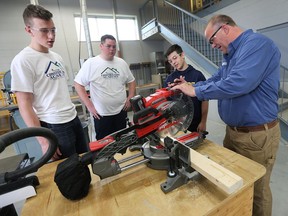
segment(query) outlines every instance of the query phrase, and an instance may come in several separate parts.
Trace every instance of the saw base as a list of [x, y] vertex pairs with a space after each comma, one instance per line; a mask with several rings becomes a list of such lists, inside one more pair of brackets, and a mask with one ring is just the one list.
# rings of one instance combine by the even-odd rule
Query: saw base
[[149, 161], [146, 165], [150, 168], [158, 170], [169, 170], [170, 165], [169, 164], [170, 158], [165, 149], [161, 145], [157, 145], [155, 146], [150, 144], [150, 142], [146, 142], [142, 147], [142, 151], [144, 158], [150, 159], [149, 160]]
[[178, 170], [178, 173], [172, 172], [168, 172], [168, 176], [166, 181], [160, 185], [161, 189], [164, 193], [167, 193], [183, 185], [188, 183], [188, 181], [190, 181], [199, 177], [200, 175], [197, 171], [193, 170], [188, 170], [183, 168]]

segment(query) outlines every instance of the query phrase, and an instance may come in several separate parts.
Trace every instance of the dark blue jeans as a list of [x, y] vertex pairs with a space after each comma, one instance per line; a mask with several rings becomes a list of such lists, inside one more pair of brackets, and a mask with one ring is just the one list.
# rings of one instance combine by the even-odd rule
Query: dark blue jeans
[[76, 153], [80, 154], [88, 151], [88, 145], [84, 132], [82, 125], [77, 115], [72, 121], [66, 123], [58, 124], [51, 124], [44, 122], [40, 121], [42, 127], [48, 128], [52, 130], [56, 135], [58, 139], [59, 144], [59, 148], [62, 154], [61, 158], [65, 158], [68, 157], [73, 154]]
[[190, 125], [187, 129], [188, 131], [193, 132], [197, 132], [197, 128], [201, 121], [201, 119], [193, 119]]
[[127, 116], [127, 112], [123, 110], [118, 114], [110, 116], [103, 116], [98, 119], [94, 118], [94, 124], [96, 135], [96, 139], [99, 140], [110, 134], [115, 132], [124, 128], [126, 128], [127, 124], [126, 120]]

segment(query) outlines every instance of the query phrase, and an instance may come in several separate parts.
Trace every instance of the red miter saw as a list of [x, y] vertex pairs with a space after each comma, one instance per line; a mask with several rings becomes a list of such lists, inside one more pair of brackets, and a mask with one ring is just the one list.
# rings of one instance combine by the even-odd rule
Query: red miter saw
[[[194, 107], [191, 98], [178, 91], [173, 91], [166, 87], [161, 89], [157, 89], [155, 93], [145, 98], [139, 95], [135, 96], [131, 100], [132, 109], [134, 113], [133, 118], [133, 123], [129, 127], [111, 134], [100, 140], [90, 143], [90, 153], [83, 156], [82, 162], [86, 164], [92, 164], [92, 171], [102, 179], [121, 173], [124, 170], [140, 164], [145, 163], [150, 167], [156, 169], [166, 169], [170, 175], [167, 181], [161, 185], [162, 191], [168, 192], [185, 183], [191, 178], [193, 170], [188, 164], [189, 157], [187, 149], [181, 145], [177, 145], [177, 143], [168, 137], [174, 136], [180, 131], [186, 131], [193, 118]], [[193, 132], [175, 138], [180, 142], [190, 147], [195, 148], [202, 142], [206, 134]], [[117, 153], [125, 153], [128, 147], [131, 149], [136, 146], [140, 151], [140, 153], [118, 161], [113, 157]], [[126, 162], [137, 157], [143, 157], [143, 159], [124, 167], [120, 167], [121, 162]], [[160, 144], [160, 132], [162, 137], [165, 136], [164, 143]]]

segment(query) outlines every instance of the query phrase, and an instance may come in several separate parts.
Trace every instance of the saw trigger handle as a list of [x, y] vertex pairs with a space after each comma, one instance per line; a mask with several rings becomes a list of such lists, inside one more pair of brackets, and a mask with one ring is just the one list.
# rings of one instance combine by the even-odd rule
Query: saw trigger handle
[[133, 120], [134, 124], [137, 124], [139, 120], [140, 119], [146, 117], [150, 114], [156, 114], [154, 115], [158, 114], [159, 111], [155, 108], [153, 107], [149, 107], [147, 108], [146, 108], [137, 112], [133, 115]]

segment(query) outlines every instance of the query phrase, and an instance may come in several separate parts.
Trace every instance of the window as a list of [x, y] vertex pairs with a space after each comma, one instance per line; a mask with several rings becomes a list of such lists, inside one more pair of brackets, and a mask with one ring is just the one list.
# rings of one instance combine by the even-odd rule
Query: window
[[[115, 24], [114, 20], [112, 16], [88, 16], [88, 22], [90, 34], [91, 41], [100, 41], [101, 36], [105, 34], [110, 34], [114, 36], [116, 39], [116, 31]], [[119, 40], [121, 41], [130, 40], [139, 40], [139, 34], [138, 29], [137, 20], [135, 16], [117, 16], [116, 20]], [[75, 22], [78, 40], [79, 41], [86, 41], [84, 27], [82, 18], [79, 16], [75, 16]]]

